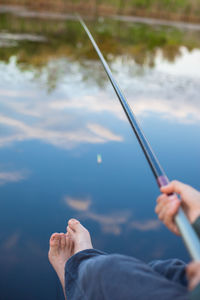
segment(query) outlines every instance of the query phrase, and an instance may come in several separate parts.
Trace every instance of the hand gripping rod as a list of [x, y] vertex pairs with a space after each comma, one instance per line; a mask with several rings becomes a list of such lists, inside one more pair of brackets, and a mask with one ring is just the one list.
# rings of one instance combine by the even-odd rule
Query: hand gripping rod
[[[101, 61], [109, 79], [113, 87], [124, 110], [124, 111], [137, 138], [155, 177], [158, 185], [160, 187], [167, 185], [169, 181], [157, 158], [154, 153], [141, 128], [128, 103], [122, 93], [113, 76], [111, 71], [100, 50], [90, 32], [86, 25], [80, 16], [76, 15], [88, 36], [96, 51]], [[182, 238], [189, 253], [192, 259], [196, 261], [200, 261], [200, 241], [196, 233], [189, 222], [181, 207], [175, 218], [175, 222], [181, 234]]]

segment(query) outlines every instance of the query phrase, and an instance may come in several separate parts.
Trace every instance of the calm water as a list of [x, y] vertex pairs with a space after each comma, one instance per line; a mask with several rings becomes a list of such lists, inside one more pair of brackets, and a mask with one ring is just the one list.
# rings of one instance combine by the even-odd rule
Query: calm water
[[[133, 255], [146, 261], [172, 257], [188, 260], [188, 256], [181, 240], [169, 233], [157, 219], [154, 211], [155, 201], [159, 191], [141, 150], [99, 62], [85, 34], [78, 23], [72, 20], [54, 20], [20, 17], [8, 14], [0, 14], [0, 21], [0, 200], [0, 279], [1, 299], [40, 300], [62, 299], [62, 293], [56, 276], [48, 262], [47, 256], [49, 235], [54, 232], [65, 232], [67, 220], [72, 217], [78, 218], [90, 230], [94, 246], [110, 253], [116, 252], [129, 255]], [[184, 181], [198, 188], [200, 173], [200, 141], [199, 137], [200, 121], [200, 32], [179, 30], [172, 27], [153, 26], [100, 19], [93, 22], [87, 22], [105, 55], [120, 85], [169, 177]], [[96, 161], [99, 154], [103, 160], [100, 164]]]

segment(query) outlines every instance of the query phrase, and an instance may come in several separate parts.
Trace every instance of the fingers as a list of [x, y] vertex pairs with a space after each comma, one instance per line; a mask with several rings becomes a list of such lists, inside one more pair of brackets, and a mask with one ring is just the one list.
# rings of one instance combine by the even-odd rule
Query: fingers
[[172, 200], [171, 203], [169, 198], [168, 202], [169, 201], [167, 205], [166, 204], [165, 213], [163, 216], [163, 222], [170, 230], [176, 234], [179, 234], [178, 228], [176, 226], [174, 222], [174, 218], [178, 211], [180, 205], [180, 201], [178, 200]]
[[177, 197], [169, 197], [165, 195], [162, 195], [158, 197], [157, 201], [157, 205], [155, 209], [156, 214], [157, 212], [158, 217], [170, 230], [176, 234], [179, 234], [179, 231], [177, 227], [174, 222], [174, 218], [178, 211], [180, 204], [180, 202]]
[[186, 271], [189, 282], [189, 286], [188, 284], [189, 290], [193, 290], [200, 282], [200, 262], [194, 262], [190, 263], [186, 268]]
[[187, 185], [183, 183], [176, 180], [172, 181], [166, 186], [160, 188], [162, 189], [160, 189], [162, 193], [168, 194], [175, 193], [182, 194], [185, 190], [187, 187]]
[[168, 211], [170, 214], [171, 215], [175, 215], [177, 213], [177, 209], [180, 205], [180, 202], [178, 198], [173, 196], [171, 197], [166, 196], [168, 195], [162, 194], [164, 195], [160, 195], [157, 199], [157, 205], [155, 209], [155, 212], [160, 216], [161, 220], [164, 220], [164, 218]]

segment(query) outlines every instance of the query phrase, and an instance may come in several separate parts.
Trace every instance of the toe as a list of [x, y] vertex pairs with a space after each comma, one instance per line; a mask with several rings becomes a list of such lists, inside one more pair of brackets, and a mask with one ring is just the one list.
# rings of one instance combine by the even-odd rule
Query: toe
[[66, 235], [63, 233], [60, 234], [60, 239], [61, 249], [64, 249], [66, 245]]
[[[68, 228], [70, 228], [74, 233], [78, 233], [87, 232], [87, 230], [79, 221], [75, 219], [70, 219], [72, 220], [69, 220], [67, 229]], [[69, 230], [68, 231], [69, 233]]]
[[80, 227], [82, 226], [78, 220], [74, 219], [70, 219], [68, 222], [68, 227], [75, 232], [77, 232]]
[[67, 227], [67, 236], [71, 238], [74, 236], [75, 232], [68, 226]]
[[59, 233], [55, 233], [51, 235], [50, 242], [50, 246], [53, 247], [58, 247], [59, 245], [60, 240], [60, 236]]
[[72, 229], [76, 227], [77, 224], [81, 224], [80, 223], [78, 220], [74, 219], [70, 219], [68, 222], [68, 224]]
[[72, 240], [73, 239], [68, 238], [67, 241], [68, 246], [70, 253], [73, 253], [74, 244]]

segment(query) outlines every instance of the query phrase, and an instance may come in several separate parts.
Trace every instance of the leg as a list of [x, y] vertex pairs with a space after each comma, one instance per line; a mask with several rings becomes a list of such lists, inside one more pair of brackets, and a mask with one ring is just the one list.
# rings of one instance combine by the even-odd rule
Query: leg
[[[187, 289], [183, 286], [172, 281], [161, 275], [146, 264], [136, 259], [129, 257], [115, 254], [113, 255], [108, 255], [100, 251], [93, 249], [89, 233], [77, 220], [70, 220], [65, 237], [62, 242], [63, 234], [56, 234], [51, 237], [50, 244], [49, 259], [58, 275], [63, 286], [64, 292], [68, 299], [73, 300], [111, 300], [109, 299], [119, 300], [124, 299], [129, 300], [161, 300], [167, 300], [171, 299], [182, 300], [188, 300], [188, 296]], [[65, 279], [64, 276], [64, 265], [65, 267]]]
[[75, 254], [66, 262], [65, 270], [66, 292], [68, 299], [73, 300], [79, 300], [83, 299], [92, 300], [111, 300], [109, 299], [119, 300], [123, 299], [130, 300], [153, 300], [151, 299], [160, 300], [170, 300], [168, 299], [184, 300], [188, 300], [188, 293], [186, 287], [183, 286], [172, 281], [161, 275], [146, 264], [134, 258], [116, 254], [112, 255], [108, 255], [100, 251], [91, 248], [86, 250], [81, 246], [80, 240], [84, 238], [84, 227], [79, 223], [69, 222], [68, 231], [72, 238], [76, 249]]
[[[113, 255], [100, 255], [84, 260], [80, 259], [80, 256], [95, 255], [90, 249], [90, 252], [87, 250], [77, 254], [77, 256], [73, 256], [66, 264], [66, 281], [67, 285], [66, 293], [71, 297], [68, 299], [78, 300], [83, 299], [108, 300], [112, 299], [117, 300], [129, 299], [134, 300], [161, 300], [168, 300], [173, 299], [180, 300], [184, 300], [188, 299], [188, 293], [186, 288], [167, 279], [151, 269], [148, 265], [138, 260], [133, 258], [115, 254]], [[73, 259], [81, 262], [79, 266], [74, 268], [74, 264]]]

